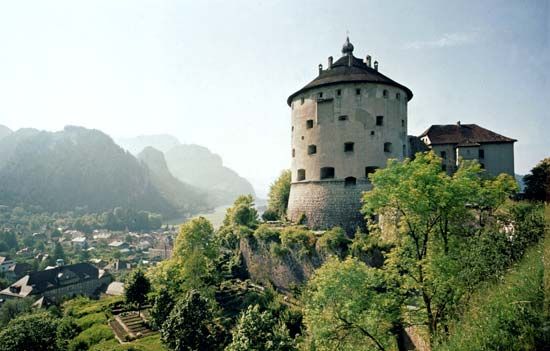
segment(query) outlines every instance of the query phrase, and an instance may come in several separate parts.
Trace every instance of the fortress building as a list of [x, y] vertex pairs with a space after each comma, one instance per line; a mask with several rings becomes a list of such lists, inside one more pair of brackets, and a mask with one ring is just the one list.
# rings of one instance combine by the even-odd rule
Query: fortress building
[[379, 64], [367, 55], [364, 60], [353, 56], [354, 47], [348, 38], [342, 48], [342, 57], [335, 61], [329, 56], [326, 70], [319, 64], [319, 74], [314, 80], [290, 96], [287, 101], [291, 109], [292, 139], [291, 143], [292, 163], [291, 167], [292, 179], [288, 211], [289, 219], [296, 222], [305, 216], [308, 226], [314, 229], [325, 229], [337, 226], [343, 227], [350, 234], [364, 223], [360, 212], [362, 192], [371, 189], [367, 175], [380, 167], [384, 167], [388, 158], [402, 159], [408, 155], [407, 120], [407, 104], [413, 96], [411, 90], [379, 72]]

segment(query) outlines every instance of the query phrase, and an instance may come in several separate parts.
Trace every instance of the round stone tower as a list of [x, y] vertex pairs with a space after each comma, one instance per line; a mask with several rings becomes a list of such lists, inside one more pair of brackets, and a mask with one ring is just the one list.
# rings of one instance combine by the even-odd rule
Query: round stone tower
[[413, 95], [411, 90], [380, 73], [377, 60], [371, 63], [371, 56], [366, 56], [365, 61], [353, 56], [354, 48], [348, 37], [342, 49], [343, 56], [335, 62], [329, 56], [326, 70], [319, 64], [319, 75], [307, 85], [290, 96], [287, 101], [291, 108], [292, 138], [292, 181], [288, 209], [288, 218], [296, 223], [304, 215], [309, 227], [316, 229], [326, 229], [340, 225], [350, 234], [364, 225], [363, 217], [360, 212], [361, 202], [361, 193], [370, 189], [368, 174], [385, 165], [388, 158], [403, 159], [407, 154], [407, 104]]

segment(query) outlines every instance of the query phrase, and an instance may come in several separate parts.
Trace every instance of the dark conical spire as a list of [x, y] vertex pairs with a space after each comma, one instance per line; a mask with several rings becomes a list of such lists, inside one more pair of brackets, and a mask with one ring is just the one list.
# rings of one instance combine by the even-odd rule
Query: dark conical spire
[[352, 55], [354, 48], [353, 44], [349, 41], [349, 36], [346, 37], [346, 41], [344, 44], [342, 48], [342, 53], [345, 55]]

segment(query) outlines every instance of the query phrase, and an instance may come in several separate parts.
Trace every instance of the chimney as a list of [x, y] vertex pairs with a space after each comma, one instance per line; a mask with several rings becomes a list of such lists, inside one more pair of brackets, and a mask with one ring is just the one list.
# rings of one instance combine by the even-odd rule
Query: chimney
[[326, 69], [331, 69], [333, 64], [333, 58], [334, 57], [330, 56], [328, 58], [328, 68]]
[[378, 61], [374, 61], [374, 68], [377, 72], [378, 70]]
[[321, 65], [320, 63], [318, 67], [319, 69], [319, 74], [321, 74], [323, 69], [322, 63]]
[[367, 65], [370, 69], [371, 65], [371, 57], [372, 56], [368, 55], [366, 57], [365, 63], [366, 62]]

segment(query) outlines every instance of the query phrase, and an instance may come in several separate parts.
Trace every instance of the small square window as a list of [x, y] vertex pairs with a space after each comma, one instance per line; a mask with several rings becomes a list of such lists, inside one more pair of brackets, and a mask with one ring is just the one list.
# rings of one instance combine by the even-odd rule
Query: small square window
[[294, 126], [292, 126], [291, 130], [293, 133], [294, 129]]
[[383, 98], [388, 98], [388, 94], [389, 96], [388, 91], [388, 90], [383, 90]]
[[320, 170], [320, 178], [323, 179], [331, 179], [335, 177], [335, 169], [332, 167], [322, 167]]
[[305, 169], [298, 169], [297, 172], [297, 179], [298, 181], [302, 181], [305, 180], [306, 176], [306, 174]]
[[402, 127], [405, 127], [405, 120], [403, 119], [402, 118], [401, 123]]
[[338, 89], [336, 90], [337, 96], [341, 96], [341, 89]]
[[442, 159], [446, 159], [446, 151], [442, 151], [441, 150], [440, 155]]
[[305, 103], [304, 102], [304, 98], [302, 96], [300, 100], [301, 104]]
[[376, 116], [376, 124], [377, 126], [381, 126], [383, 125], [383, 121], [384, 117], [382, 116]]
[[359, 89], [356, 89], [356, 95], [361, 95], [361, 89], [357, 88]]
[[384, 152], [392, 152], [392, 144], [393, 143], [388, 142], [384, 143]]
[[295, 149], [292, 149], [292, 157], [295, 157]]
[[442, 171], [446, 172], [447, 170], [447, 165], [446, 164], [442, 164], [441, 169], [442, 167]]
[[344, 121], [348, 120], [348, 116], [346, 115], [342, 115], [338, 117], [339, 122], [340, 121]]
[[400, 93], [396, 93], [396, 99], [399, 100], [400, 100], [401, 96]]
[[317, 152], [317, 150], [316, 145], [309, 145], [308, 148], [308, 155], [316, 154]]
[[319, 92], [318, 94], [318, 98], [321, 99], [323, 98], [323, 92]]
[[375, 131], [371, 131], [370, 134], [370, 135], [374, 136], [375, 135]]
[[313, 120], [309, 119], [311, 120], [307, 120], [306, 123], [306, 128], [309, 129], [313, 128], [314, 122], [313, 124]]
[[484, 157], [484, 151], [483, 149], [479, 149], [478, 152], [478, 157], [479, 159], [483, 159]]
[[354, 143], [352, 142], [348, 142], [344, 143], [344, 151], [347, 152], [353, 152], [354, 150]]

